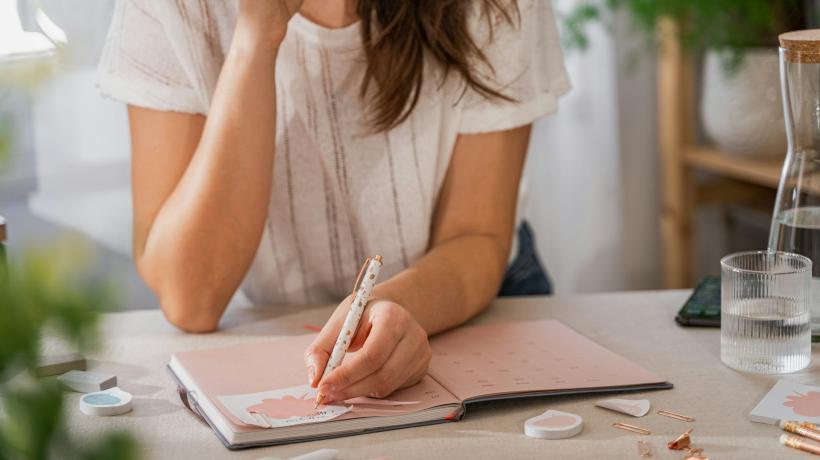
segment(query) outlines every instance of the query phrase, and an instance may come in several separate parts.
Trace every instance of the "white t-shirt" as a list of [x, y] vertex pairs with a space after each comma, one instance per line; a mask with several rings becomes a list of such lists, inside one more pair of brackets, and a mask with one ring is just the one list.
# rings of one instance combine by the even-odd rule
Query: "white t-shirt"
[[[557, 109], [557, 98], [569, 90], [552, 10], [548, 0], [519, 0], [520, 23], [499, 22], [494, 30], [494, 41], [489, 43], [486, 22], [474, 14], [470, 23], [473, 34], [495, 69], [495, 86], [519, 102], [513, 103], [486, 99], [472, 91], [463, 92], [463, 83], [452, 75], [442, 85], [436, 68], [428, 63], [420, 100], [409, 119], [387, 132], [369, 135], [366, 120], [369, 109], [359, 95], [364, 66], [359, 23], [340, 29], [326, 29], [297, 14], [292, 19], [277, 59], [277, 106], [276, 147], [270, 205], [264, 235], [241, 289], [253, 303], [262, 305], [331, 302], [348, 295], [363, 258], [376, 253], [383, 255], [382, 279], [386, 279], [412, 264], [427, 251], [434, 208], [458, 134], [505, 130], [521, 126]], [[98, 85], [103, 93], [129, 104], [161, 110], [207, 114], [221, 66], [228, 51], [237, 15], [237, 0], [119, 0], [98, 71]]]

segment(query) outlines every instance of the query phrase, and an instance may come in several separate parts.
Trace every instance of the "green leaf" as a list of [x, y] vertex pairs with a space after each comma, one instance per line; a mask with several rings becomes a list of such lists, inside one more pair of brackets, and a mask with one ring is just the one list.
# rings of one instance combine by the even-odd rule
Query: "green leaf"
[[[80, 447], [71, 441], [63, 421], [63, 391], [54, 379], [36, 379], [31, 376], [38, 363], [41, 337], [55, 332], [80, 351], [91, 350], [97, 343], [97, 326], [100, 312], [114, 307], [116, 295], [111, 284], [87, 278], [86, 271], [90, 257], [86, 248], [76, 239], [67, 239], [56, 245], [30, 250], [20, 258], [12, 260], [9, 267], [0, 266], [0, 404], [0, 460], [88, 459], [134, 459], [138, 457], [136, 441], [126, 433], [102, 434], [99, 439], [84, 442]], [[3, 82], [33, 85], [54, 70], [51, 64], [44, 66], [29, 66], [20, 72], [0, 75]], [[13, 139], [11, 125], [7, 119], [0, 119], [0, 170], [9, 157]]]
[[0, 432], [6, 448], [13, 457], [32, 459], [46, 459], [51, 441], [58, 429], [61, 420], [62, 404], [62, 391], [56, 381], [41, 381], [38, 385], [28, 386], [21, 389], [11, 389], [5, 388], [3, 392], [5, 413], [0, 422]]
[[782, 0], [774, 2], [770, 0], [590, 0], [579, 5], [562, 17], [565, 46], [569, 49], [585, 49], [588, 45], [587, 31], [590, 25], [620, 11], [627, 12], [634, 34], [642, 40], [649, 51], [654, 49], [656, 29], [659, 21], [666, 18], [674, 20], [681, 26], [679, 39], [686, 50], [716, 49], [725, 51], [723, 63], [725, 69], [730, 72], [736, 71], [742, 62], [744, 50], [749, 47], [768, 46], [777, 46], [777, 35], [785, 31], [808, 27], [815, 11], [811, 10], [810, 5], [799, 0]]
[[137, 442], [128, 433], [116, 432], [108, 435], [93, 446], [82, 453], [80, 458], [87, 460], [130, 460], [139, 458]]
[[0, 383], [0, 397], [3, 401], [3, 409], [0, 413], [0, 459], [92, 458], [136, 458], [136, 443], [125, 434], [100, 437], [99, 443], [86, 444], [79, 448], [73, 446], [62, 423], [63, 392], [53, 379], [30, 379], [22, 387], [17, 381], [7, 382], [10, 378], [25, 371], [30, 377], [38, 364], [38, 353], [42, 336], [57, 334], [80, 351], [88, 351], [97, 344], [99, 314], [115, 305], [115, 294], [111, 285], [88, 277], [86, 268], [90, 259], [89, 253], [77, 239], [66, 239], [55, 245], [29, 250], [21, 258], [11, 261], [8, 269], [0, 275]]
[[588, 25], [598, 19], [600, 15], [600, 11], [598, 7], [590, 4], [585, 4], [578, 7], [568, 15], [564, 17], [563, 25], [564, 27], [563, 40], [566, 48], [571, 49], [586, 50], [589, 45], [589, 41], [586, 35], [586, 29]]
[[12, 139], [10, 123], [7, 119], [0, 119], [0, 169], [4, 166], [10, 156], [12, 145]]

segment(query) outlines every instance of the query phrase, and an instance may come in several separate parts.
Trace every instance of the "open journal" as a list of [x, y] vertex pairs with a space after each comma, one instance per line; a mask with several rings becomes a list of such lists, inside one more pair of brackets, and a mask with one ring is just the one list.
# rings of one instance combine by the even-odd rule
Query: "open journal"
[[597, 344], [556, 320], [538, 321], [461, 327], [432, 338], [433, 357], [426, 377], [417, 385], [396, 392], [385, 399], [358, 398], [313, 409], [316, 391], [307, 386], [303, 352], [315, 335], [293, 336], [215, 349], [180, 352], [173, 355], [168, 367], [180, 386], [180, 393], [192, 409], [210, 425], [227, 448], [233, 449], [311, 440], [459, 420], [472, 402], [538, 396], [672, 388], [671, 384], [629, 360]]

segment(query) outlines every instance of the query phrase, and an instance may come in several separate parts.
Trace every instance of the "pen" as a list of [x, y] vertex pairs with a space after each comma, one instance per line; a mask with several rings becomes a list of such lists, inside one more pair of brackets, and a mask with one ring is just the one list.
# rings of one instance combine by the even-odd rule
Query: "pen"
[[[367, 259], [361, 269], [353, 288], [354, 297], [349, 311], [345, 319], [325, 368], [320, 377], [320, 383], [322, 378], [338, 366], [346, 353], [359, 325], [363, 312], [369, 299], [382, 265], [382, 259], [380, 254]], [[324, 396], [320, 390], [317, 394], [314, 409], [318, 407], [323, 401]]]
[[785, 431], [806, 437], [807, 438], [820, 442], [820, 432], [802, 425], [798, 422], [794, 421], [780, 420], [778, 424], [780, 428], [781, 428]]
[[820, 445], [817, 444], [805, 439], [798, 436], [791, 436], [784, 434], [779, 437], [780, 443], [786, 446], [796, 449], [811, 453], [816, 455], [820, 455]]

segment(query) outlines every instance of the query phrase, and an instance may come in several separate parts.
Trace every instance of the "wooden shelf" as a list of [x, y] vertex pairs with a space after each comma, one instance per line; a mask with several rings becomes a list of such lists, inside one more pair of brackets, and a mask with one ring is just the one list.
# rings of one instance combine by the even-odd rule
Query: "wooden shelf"
[[713, 148], [695, 145], [688, 145], [684, 147], [683, 157], [686, 165], [699, 170], [774, 189], [778, 189], [783, 163], [785, 156], [762, 158], [749, 158], [725, 153]]
[[[658, 131], [661, 196], [662, 207], [659, 221], [662, 252], [663, 281], [666, 288], [692, 287], [694, 283], [696, 250], [693, 236], [698, 231], [696, 215], [699, 207], [717, 204], [737, 204], [770, 207], [774, 198], [774, 191], [778, 188], [784, 159], [783, 155], [766, 158], [751, 158], [721, 153], [717, 148], [699, 144], [696, 75], [694, 56], [684, 50], [678, 39], [678, 25], [670, 20], [664, 20], [659, 23], [658, 32], [660, 43], [657, 64]], [[716, 180], [700, 181], [695, 177], [699, 171], [716, 176]], [[811, 183], [820, 184], [820, 176]], [[820, 186], [813, 192], [820, 195]]]

